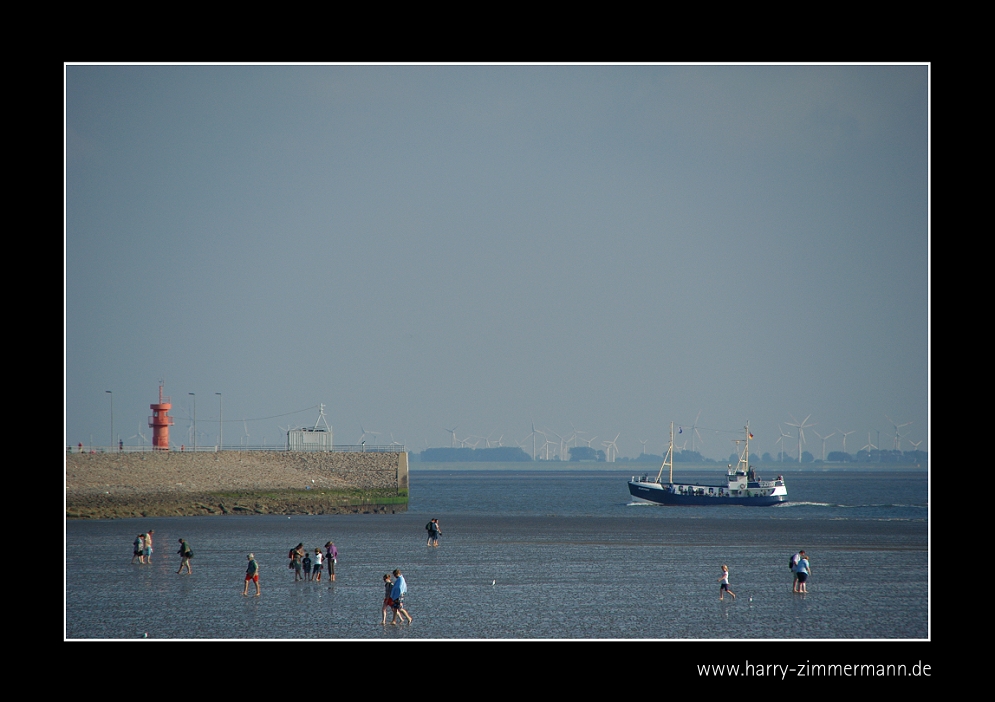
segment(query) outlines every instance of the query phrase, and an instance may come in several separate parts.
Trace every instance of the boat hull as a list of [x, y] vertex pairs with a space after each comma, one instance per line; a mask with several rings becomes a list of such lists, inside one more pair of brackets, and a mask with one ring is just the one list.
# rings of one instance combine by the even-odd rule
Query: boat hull
[[757, 506], [773, 506], [787, 502], [787, 494], [741, 496], [735, 496], [700, 494], [683, 494], [670, 491], [665, 484], [631, 481], [628, 484], [630, 494], [634, 501], [662, 505], [685, 506], [705, 506], [728, 505]]

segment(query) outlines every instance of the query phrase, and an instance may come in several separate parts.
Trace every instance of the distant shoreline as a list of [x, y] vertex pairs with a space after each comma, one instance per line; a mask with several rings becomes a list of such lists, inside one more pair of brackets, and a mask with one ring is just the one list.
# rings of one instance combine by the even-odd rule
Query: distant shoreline
[[[660, 463], [642, 462], [609, 463], [605, 462], [538, 461], [534, 462], [441, 462], [413, 462], [409, 464], [409, 472], [446, 471], [480, 471], [485, 470], [546, 472], [557, 471], [612, 471], [631, 474], [656, 473], [660, 467]], [[830, 470], [859, 471], [894, 470], [917, 470], [928, 471], [928, 465], [879, 463], [784, 463], [768, 464], [750, 464], [763, 475], [774, 474], [784, 471], [801, 471], [815, 473]], [[726, 470], [726, 463], [675, 463], [674, 472], [693, 471], [713, 472]]]

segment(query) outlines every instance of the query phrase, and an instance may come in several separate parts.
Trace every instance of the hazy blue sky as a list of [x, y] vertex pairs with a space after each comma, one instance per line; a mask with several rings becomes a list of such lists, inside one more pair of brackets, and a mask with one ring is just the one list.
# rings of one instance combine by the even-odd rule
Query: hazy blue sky
[[[108, 443], [112, 394], [116, 435], [137, 445], [162, 376], [176, 416], [173, 443], [189, 443], [190, 392], [196, 393], [200, 444], [217, 442], [218, 392], [224, 393], [225, 444], [283, 442], [279, 426], [313, 424], [317, 410], [287, 414], [325, 402], [337, 443], [356, 443], [363, 428], [417, 449], [450, 444], [447, 428], [513, 445], [530, 432], [530, 421], [556, 432], [617, 439], [621, 455], [663, 451], [669, 423], [691, 424], [699, 412], [706, 457], [727, 458], [740, 429], [749, 419], [757, 452], [775, 452], [780, 429], [811, 414], [805, 449], [820, 457], [822, 436], [843, 428], [851, 454], [871, 440], [891, 449], [897, 421], [908, 438], [929, 449], [929, 67], [916, 66], [80, 66], [66, 66], [65, 393], [66, 443]], [[843, 447], [837, 433], [826, 450]]]

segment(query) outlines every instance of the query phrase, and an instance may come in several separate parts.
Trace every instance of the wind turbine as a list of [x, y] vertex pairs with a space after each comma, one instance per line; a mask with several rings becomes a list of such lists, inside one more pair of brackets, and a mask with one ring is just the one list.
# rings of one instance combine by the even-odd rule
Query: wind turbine
[[794, 426], [798, 428], [798, 462], [801, 463], [802, 457], [802, 445], [805, 440], [803, 430], [806, 428], [817, 425], [815, 423], [807, 424], [808, 420], [811, 416], [811, 414], [799, 423], [792, 415], [793, 423], [786, 423], [790, 426]]
[[835, 435], [836, 431], [825, 437], [821, 436], [818, 432], [814, 432], [822, 441], [822, 459], [824, 463], [826, 459], [826, 443], [827, 439]]
[[548, 432], [559, 439], [559, 446], [558, 453], [560, 461], [566, 460], [564, 455], [564, 451], [565, 441], [563, 437], [555, 432], [547, 429]]
[[900, 450], [900, 440], [903, 436], [899, 434], [899, 429], [905, 426], [912, 424], [913, 422], [908, 422], [901, 424], [897, 424], [887, 415], [885, 415], [888, 420], [894, 426], [895, 430], [894, 446], [894, 450]]
[[141, 422], [139, 421], [136, 435], [134, 435], [128, 438], [128, 442], [129, 441], [134, 438], [141, 438], [143, 453], [147, 438], [141, 431]]
[[536, 459], [536, 438], [537, 432], [533, 421], [530, 417], [530, 421], [532, 430], [530, 434], [523, 439], [523, 443], [531, 436], [533, 441], [532, 454], [533, 463]]
[[577, 439], [577, 433], [576, 431], [567, 438], [560, 436], [560, 461], [570, 461], [570, 443], [572, 442], [576, 443]]
[[569, 454], [570, 444], [573, 442], [576, 446], [577, 434], [575, 430], [574, 432], [566, 441], [564, 446], [565, 446], [567, 457], [568, 458], [564, 460], [569, 460]]
[[357, 443], [362, 444], [364, 443], [364, 438], [368, 435], [372, 436], [375, 439], [382, 432], [374, 431], [368, 431], [364, 429], [361, 424], [361, 435]]
[[281, 431], [284, 437], [284, 444], [288, 451], [289, 449], [289, 431], [293, 428], [289, 425], [285, 427], [281, 425], [277, 425]]
[[703, 441], [697, 428], [698, 424], [698, 420], [700, 419], [701, 410], [699, 410], [698, 414], [692, 427], [692, 434], [691, 438], [692, 444], [692, 451], [696, 451], [695, 437], [697, 437], [697, 441], [703, 446]]
[[545, 442], [543, 446], [543, 450], [545, 451], [545, 459], [543, 460], [549, 461], [549, 445], [556, 445], [556, 443], [548, 439], [548, 436], [544, 433], [540, 431], [539, 433], [543, 433], [544, 439], [545, 437]]
[[861, 451], [868, 450], [866, 451], [875, 450], [879, 448], [871, 442], [870, 430], [868, 432], [868, 439], [866, 445], [860, 449]]
[[789, 434], [785, 433], [779, 424], [779, 429], [780, 435], [779, 439], [774, 444], [781, 443], [780, 458], [780, 462], [784, 463], [783, 460], [785, 453], [784, 438], [791, 438]]
[[646, 455], [646, 445], [648, 442], [648, 440], [639, 440], [642, 445], [641, 455]]
[[458, 427], [458, 425], [450, 429], [443, 427], [443, 429], [451, 434], [451, 448], [455, 448], [457, 441], [455, 431]]
[[617, 447], [616, 442], [620, 435], [619, 432], [614, 439], [610, 441], [603, 441], [602, 443], [606, 448], [606, 461], [611, 463], [615, 462], [615, 458], [617, 457]]
[[837, 432], [842, 433], [843, 447], [843, 451], [846, 455], [846, 437], [848, 434], [855, 433], [855, 429], [848, 432], [843, 432], [841, 429], [837, 428]]

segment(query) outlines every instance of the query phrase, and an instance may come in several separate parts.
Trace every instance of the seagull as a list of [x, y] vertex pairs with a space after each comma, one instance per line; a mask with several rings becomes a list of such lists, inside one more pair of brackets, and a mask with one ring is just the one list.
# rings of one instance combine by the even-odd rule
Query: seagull
[[492, 586], [496, 585], [496, 579], [494, 580], [492, 580]]

